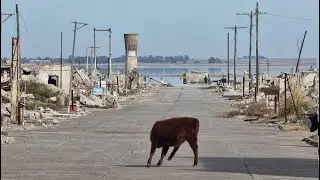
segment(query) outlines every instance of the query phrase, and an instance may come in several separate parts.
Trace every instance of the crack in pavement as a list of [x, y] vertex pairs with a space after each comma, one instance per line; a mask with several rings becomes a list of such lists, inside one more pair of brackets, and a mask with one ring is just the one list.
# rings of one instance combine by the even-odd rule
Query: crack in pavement
[[229, 152], [230, 150], [234, 153], [240, 157], [242, 163], [246, 169], [248, 174], [251, 178], [253, 180], [254, 180], [254, 178], [252, 172], [250, 170], [247, 160], [233, 145], [227, 141], [226, 143], [225, 141], [225, 145], [227, 145], [228, 149]]
[[121, 157], [117, 163], [116, 161], [116, 165], [111, 167], [102, 177], [98, 178], [98, 180], [101, 180], [102, 179], [106, 176], [110, 174], [113, 170], [117, 168], [120, 163], [124, 160], [128, 159], [131, 154], [135, 152], [134, 151], [140, 147], [143, 143], [143, 142], [142, 140], [139, 144], [128, 153], [124, 156]]
[[[225, 146], [227, 146], [227, 149], [230, 153], [230, 151], [240, 157], [242, 164], [246, 169], [246, 170], [248, 174], [251, 178], [253, 180], [254, 180], [254, 178], [252, 172], [250, 170], [247, 160], [235, 147], [235, 146], [232, 145], [229, 140], [226, 139], [223, 141]], [[209, 94], [202, 90], [202, 92], [204, 92], [205, 96], [210, 96], [210, 94]], [[215, 116], [215, 114], [212, 114], [211, 118], [214, 118]], [[208, 107], [209, 111], [210, 113], [210, 110]]]

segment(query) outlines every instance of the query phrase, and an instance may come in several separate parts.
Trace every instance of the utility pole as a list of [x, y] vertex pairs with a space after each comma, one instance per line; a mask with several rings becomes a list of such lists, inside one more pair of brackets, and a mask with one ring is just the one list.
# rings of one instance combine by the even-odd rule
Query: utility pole
[[227, 33], [227, 72], [228, 76], [227, 74], [228, 85], [230, 80], [230, 79], [229, 75], [230, 77], [229, 67], [230, 69], [230, 62], [229, 53], [230, 55], [229, 50], [229, 41], [230, 43], [229, 33]]
[[[91, 51], [90, 60], [90, 74], [92, 71], [93, 57], [93, 50], [92, 49], [94, 49], [95, 48], [93, 46], [89, 46], [91, 47], [87, 47], [86, 51], [87, 65], [87, 72], [89, 72], [89, 60], [88, 51], [87, 53], [88, 49], [91, 49], [91, 50], [90, 53]], [[95, 47], [96, 48], [95, 49], [99, 49], [101, 47]]]
[[19, 74], [19, 49], [19, 43], [18, 39], [13, 37], [12, 40], [12, 52], [11, 71], [11, 108], [10, 119], [11, 123], [16, 123], [17, 121], [20, 125], [20, 101]]
[[15, 72], [16, 70], [14, 78], [16, 78], [16, 99], [16, 109], [17, 107], [16, 115], [16, 119], [19, 125], [22, 125], [23, 123], [21, 119], [21, 113], [20, 94], [20, 88], [21, 70], [21, 62], [20, 43], [20, 35], [19, 16], [19, 11], [18, 4], [16, 4], [16, 27], [17, 33], [16, 38], [16, 42], [14, 42], [15, 40], [13, 39], [12, 49], [16, 48], [15, 49], [13, 52], [13, 58], [16, 58], [16, 68], [14, 68]]
[[[72, 93], [72, 88], [73, 72], [73, 67], [74, 55], [75, 49], [76, 35], [76, 31], [81, 28], [89, 24], [85, 23], [82, 23], [75, 21], [70, 23], [74, 23], [74, 27], [73, 34], [74, 34], [73, 39], [73, 43], [72, 52], [71, 61], [70, 74], [69, 95], [69, 105], [68, 112], [70, 112], [70, 105], [72, 105], [71, 103], [73, 94]], [[80, 25], [78, 28], [78, 24]]]
[[225, 27], [225, 29], [234, 29], [234, 76], [233, 74], [234, 78], [234, 90], [236, 90], [236, 69], [237, 53], [237, 30], [240, 29], [248, 28], [244, 26], [237, 27], [236, 25], [233, 27]]
[[[244, 15], [249, 16], [250, 20], [249, 31], [249, 77], [250, 81], [249, 86], [249, 90], [251, 93], [252, 89], [252, 63], [251, 59], [252, 55], [251, 56], [252, 52], [252, 29], [254, 25], [253, 24], [253, 17], [257, 14], [250, 11], [250, 13], [244, 12], [246, 13], [236, 13], [236, 15]], [[259, 15], [264, 14], [268, 14], [265, 12], [263, 13], [259, 12]]]
[[111, 56], [111, 32], [112, 34], [111, 28], [108, 29], [109, 33], [109, 53], [108, 68], [108, 78], [109, 78], [112, 72]]
[[88, 49], [92, 47], [87, 47], [86, 50], [86, 71], [89, 72], [88, 69], [89, 69], [88, 62]]
[[255, 96], [255, 102], [257, 102], [257, 96], [259, 88], [259, 60], [258, 45], [259, 45], [258, 42], [258, 36], [259, 28], [258, 30], [259, 15], [259, 11], [258, 0], [256, 3], [256, 9], [255, 13], [256, 17], [256, 80], [255, 93], [256, 91]]
[[269, 76], [269, 71], [270, 63], [269, 58], [267, 58], [267, 73]]
[[93, 45], [94, 49], [93, 53], [94, 63], [94, 70], [98, 69], [97, 68], [96, 55], [96, 50], [95, 52], [96, 47], [95, 34], [96, 29], [94, 27], [93, 31], [94, 29], [94, 41]]
[[302, 50], [304, 43], [306, 37], [307, 31], [305, 31], [301, 46], [300, 46], [299, 50], [299, 54], [296, 66], [295, 73], [299, 72], [298, 71], [299, 64], [301, 56]]
[[249, 60], [249, 77], [250, 81], [249, 86], [249, 94], [250, 94], [252, 87], [252, 77], [251, 64], [251, 60], [252, 44], [252, 33], [253, 21], [252, 23], [253, 19], [253, 15], [252, 11], [249, 13], [236, 13], [236, 15], [248, 15], [250, 19], [249, 32], [249, 58], [248, 56]]
[[60, 77], [59, 82], [60, 80], [60, 88], [62, 88], [62, 66], [63, 52], [61, 51], [63, 51], [62, 47], [63, 49], [62, 45], [63, 47], [63, 33], [61, 30], [60, 37]]
[[256, 23], [256, 58], [255, 56], [256, 60], [256, 80], [255, 93], [256, 91], [255, 96], [255, 102], [257, 102], [257, 96], [259, 88], [259, 37], [258, 39], [259, 31], [259, 15], [264, 14], [268, 14], [265, 12], [263, 13], [259, 12], [259, 5], [258, 0], [257, 0], [256, 5], [255, 13]]
[[94, 51], [95, 51], [101, 47], [95, 47], [91, 46], [90, 49], [91, 47], [91, 58], [90, 67], [90, 71], [91, 75], [90, 73], [91, 83], [92, 87], [94, 83], [93, 80], [93, 76], [92, 72], [93, 72], [92, 68], [94, 59]]
[[[111, 28], [107, 29], [98, 29], [94, 28], [94, 48], [95, 50], [96, 45], [95, 44], [96, 40], [95, 42], [95, 32], [98, 31], [102, 31], [109, 32], [109, 52], [108, 67], [108, 77], [109, 77], [111, 70]], [[95, 68], [96, 70], [97, 68], [97, 64], [95, 52], [94, 50]]]
[[[16, 26], [17, 33], [16, 38], [17, 36], [18, 46], [18, 50], [19, 48], [18, 53], [19, 53], [18, 56], [19, 60], [17, 61], [19, 62], [18, 65], [19, 70], [18, 68], [19, 79], [21, 79], [22, 73], [20, 72], [21, 70], [21, 58], [20, 43], [20, 28], [19, 17], [19, 13], [18, 4], [16, 4], [16, 22], [17, 28]], [[20, 83], [18, 80], [18, 85], [19, 91], [20, 93]], [[19, 96], [20, 98], [20, 94], [19, 92]]]

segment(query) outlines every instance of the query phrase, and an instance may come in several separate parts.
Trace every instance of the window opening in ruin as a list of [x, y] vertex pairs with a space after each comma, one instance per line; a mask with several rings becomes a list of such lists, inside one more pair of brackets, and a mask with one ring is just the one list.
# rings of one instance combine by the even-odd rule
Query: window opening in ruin
[[48, 82], [48, 84], [54, 84], [52, 85], [58, 86], [58, 76], [54, 75], [49, 75]]

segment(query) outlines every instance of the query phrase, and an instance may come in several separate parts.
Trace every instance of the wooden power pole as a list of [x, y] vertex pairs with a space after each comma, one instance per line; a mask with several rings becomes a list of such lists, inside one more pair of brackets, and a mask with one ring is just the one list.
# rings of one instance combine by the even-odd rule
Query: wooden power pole
[[237, 27], [236, 25], [233, 27], [225, 27], [225, 29], [234, 29], [234, 71], [233, 75], [234, 79], [234, 90], [236, 90], [236, 69], [237, 53], [237, 30], [239, 29], [248, 28], [243, 26]]
[[63, 33], [61, 30], [60, 37], [60, 74], [59, 83], [60, 81], [59, 85], [60, 83], [60, 88], [62, 88], [62, 65], [63, 61], [62, 63], [63, 59]]
[[[19, 13], [18, 4], [16, 4], [16, 22], [17, 28], [16, 26], [17, 34], [16, 36], [18, 41], [18, 46], [19, 50], [18, 51], [19, 55], [18, 56], [19, 60], [18, 62], [19, 70], [20, 72], [21, 70], [21, 61], [20, 56], [21, 58], [20, 43], [20, 28], [19, 17]], [[23, 74], [19, 72], [19, 79], [21, 79], [21, 75]]]
[[[71, 58], [70, 73], [69, 95], [69, 103], [68, 112], [70, 112], [70, 109], [73, 104], [72, 105], [72, 100], [73, 96], [72, 89], [73, 71], [73, 67], [74, 69], [73, 65], [75, 50], [76, 34], [77, 30], [81, 28], [83, 28], [83, 27], [88, 25], [87, 23], [83, 23], [75, 21], [70, 23], [74, 23], [73, 38], [72, 54]], [[81, 26], [78, 26], [79, 25]]]
[[20, 120], [20, 93], [19, 72], [21, 72], [19, 66], [19, 40], [20, 39], [12, 37], [12, 52], [11, 71], [11, 115], [10, 119], [11, 123], [18, 123], [20, 126], [22, 123]]
[[16, 21], [17, 26], [16, 27], [17, 33], [16, 38], [12, 37], [12, 51], [11, 72], [11, 115], [10, 120], [12, 123], [16, 123], [16, 122], [20, 125], [24, 124], [23, 123], [21, 119], [21, 114], [20, 93], [20, 89], [21, 69], [20, 48], [20, 38], [19, 19], [19, 15], [18, 4], [16, 4]]
[[252, 89], [252, 63], [251, 59], [252, 55], [251, 56], [252, 52], [252, 30], [254, 25], [253, 24], [253, 17], [258, 15], [264, 14], [268, 14], [265, 12], [260, 12], [256, 13], [258, 12], [253, 13], [251, 10], [250, 13], [244, 12], [246, 13], [236, 13], [236, 15], [244, 15], [249, 16], [250, 20], [250, 24], [249, 37], [249, 79], [250, 77], [249, 90], [251, 93]]
[[230, 55], [229, 51], [230, 45], [229, 47], [230, 37], [228, 32], [227, 35], [227, 80], [229, 85], [230, 77], [229, 79], [230, 73], [229, 69], [230, 67], [230, 62], [229, 53]]
[[259, 43], [257, 42], [259, 42], [258, 35], [259, 31], [258, 27], [259, 17], [258, 0], [256, 3], [256, 9], [255, 13], [256, 17], [256, 58], [255, 56], [256, 60], [256, 78], [255, 95], [255, 102], [257, 102], [257, 96], [259, 88], [259, 56], [258, 47]]
[[304, 43], [306, 37], [307, 31], [305, 31], [301, 46], [300, 46], [299, 50], [299, 54], [296, 66], [295, 73], [298, 73], [299, 64], [301, 56], [302, 50]]

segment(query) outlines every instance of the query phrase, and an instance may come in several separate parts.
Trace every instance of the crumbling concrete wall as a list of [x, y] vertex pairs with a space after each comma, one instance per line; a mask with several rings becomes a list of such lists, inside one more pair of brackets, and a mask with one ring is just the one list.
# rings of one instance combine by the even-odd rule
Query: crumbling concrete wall
[[186, 73], [186, 77], [188, 82], [191, 83], [204, 83], [204, 77], [207, 76], [208, 78], [208, 73], [201, 72], [197, 73], [198, 72], [194, 72], [192, 73]]
[[[70, 77], [71, 73], [70, 68], [72, 66], [68, 65], [63, 65], [62, 68], [62, 77], [60, 77], [60, 65], [58, 64], [54, 64], [50, 65], [37, 65], [36, 67], [34, 66], [28, 67], [32, 70], [35, 77], [39, 82], [46, 84], [48, 84], [49, 75], [50, 76], [58, 76], [58, 80], [57, 84], [59, 88], [60, 84], [60, 81], [62, 81], [62, 85], [61, 89], [62, 89], [67, 92], [69, 91], [70, 83]], [[24, 78], [33, 77], [31, 76], [27, 76]]]

